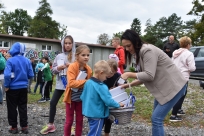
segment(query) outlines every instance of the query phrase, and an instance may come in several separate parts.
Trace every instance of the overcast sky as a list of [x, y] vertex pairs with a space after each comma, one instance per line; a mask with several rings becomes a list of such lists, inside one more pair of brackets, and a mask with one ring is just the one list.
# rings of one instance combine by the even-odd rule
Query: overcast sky
[[[195, 16], [185, 15], [193, 8], [192, 1], [194, 0], [47, 0], [51, 7], [53, 11], [52, 18], [58, 22], [67, 26], [68, 28], [68, 34], [72, 35], [76, 42], [95, 43], [97, 42], [97, 38], [101, 33], [106, 33], [112, 38], [113, 34], [118, 32], [123, 31], [129, 28], [134, 18], [137, 18], [141, 21], [142, 27], [144, 30], [146, 21], [150, 18], [153, 24], [157, 21], [162, 17], [168, 17], [174, 13], [176, 13], [181, 19], [185, 21], [190, 20], [196, 18]], [[6, 11], [13, 11], [18, 8], [22, 9], [27, 10], [29, 15], [34, 16], [36, 11], [39, 6], [39, 0], [0, 0], [4, 5]]]

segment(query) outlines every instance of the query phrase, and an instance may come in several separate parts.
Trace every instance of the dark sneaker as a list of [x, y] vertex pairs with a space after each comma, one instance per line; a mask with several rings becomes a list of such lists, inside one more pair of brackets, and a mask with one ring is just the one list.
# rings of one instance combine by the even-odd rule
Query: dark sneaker
[[175, 122], [182, 121], [182, 119], [180, 117], [176, 116], [171, 116], [170, 119], [171, 122]]
[[17, 134], [18, 132], [18, 128], [13, 128], [11, 127], [8, 131], [10, 132], [8, 133]]
[[184, 113], [182, 109], [180, 109], [177, 114], [178, 115], [180, 116], [185, 115], [185, 111]]
[[24, 134], [28, 134], [29, 132], [28, 131], [28, 127], [22, 127], [21, 132]]
[[50, 98], [46, 98], [46, 101], [50, 101]]
[[40, 103], [46, 102], [46, 99], [42, 98], [41, 99], [37, 101]]

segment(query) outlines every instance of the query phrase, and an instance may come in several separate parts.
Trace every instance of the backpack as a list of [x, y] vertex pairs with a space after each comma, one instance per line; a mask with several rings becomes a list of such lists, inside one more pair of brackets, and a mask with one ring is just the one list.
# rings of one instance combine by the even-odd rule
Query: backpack
[[0, 71], [4, 70], [6, 64], [6, 60], [2, 55], [0, 52]]

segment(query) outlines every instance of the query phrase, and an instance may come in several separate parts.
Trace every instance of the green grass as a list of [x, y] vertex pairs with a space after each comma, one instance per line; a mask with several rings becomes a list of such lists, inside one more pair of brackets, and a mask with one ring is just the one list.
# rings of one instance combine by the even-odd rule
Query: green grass
[[[36, 103], [40, 105], [38, 106], [49, 106], [49, 102], [42, 103], [38, 103], [38, 100], [41, 99], [42, 95], [41, 97], [41, 94], [39, 94], [40, 90], [39, 91], [40, 87], [39, 85], [38, 88], [36, 92], [36, 94], [29, 93], [28, 96], [28, 103], [31, 104], [36, 104]], [[53, 81], [52, 92], [50, 94], [50, 98], [52, 98], [53, 93], [54, 93], [56, 81], [55, 77]], [[63, 96], [62, 96], [59, 101], [57, 106], [59, 107], [63, 107], [64, 108]], [[32, 86], [31, 90], [33, 92], [35, 84], [37, 83], [35, 82], [33, 82], [32, 84], [33, 88]]]
[[[179, 122], [171, 122], [170, 123], [169, 118], [171, 114], [171, 111], [169, 112], [164, 121], [164, 125], [166, 126], [179, 127], [187, 127], [191, 128], [196, 126], [194, 125], [196, 125], [201, 128], [203, 128], [204, 124], [204, 122], [202, 119], [197, 121], [196, 123], [191, 119], [194, 118], [199, 118], [199, 115], [202, 115], [204, 110], [204, 106], [203, 108], [204, 102], [204, 95], [203, 91], [200, 87], [190, 84], [189, 84], [188, 91], [187, 95], [184, 101], [183, 106], [185, 109], [186, 115], [182, 117], [183, 121]], [[137, 121], [144, 122], [150, 125], [151, 125], [151, 118], [153, 107], [154, 98], [145, 87], [138, 86], [138, 87], [132, 87], [133, 93], [136, 96], [137, 100], [135, 104], [136, 109], [135, 110], [133, 115], [132, 118], [133, 121]], [[125, 90], [129, 93], [131, 91], [128, 89]], [[189, 90], [190, 88], [191, 90], [190, 92]]]

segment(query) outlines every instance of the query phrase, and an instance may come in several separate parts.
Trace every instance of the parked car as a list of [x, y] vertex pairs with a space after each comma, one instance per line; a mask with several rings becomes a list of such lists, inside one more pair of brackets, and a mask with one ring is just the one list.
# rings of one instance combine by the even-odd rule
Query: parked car
[[190, 79], [192, 79], [199, 80], [200, 86], [204, 88], [204, 46], [197, 46], [195, 47], [191, 47], [190, 50], [194, 55], [195, 59], [196, 70], [190, 73]]

